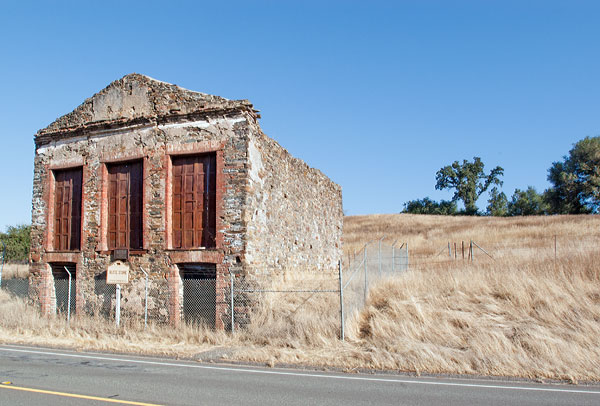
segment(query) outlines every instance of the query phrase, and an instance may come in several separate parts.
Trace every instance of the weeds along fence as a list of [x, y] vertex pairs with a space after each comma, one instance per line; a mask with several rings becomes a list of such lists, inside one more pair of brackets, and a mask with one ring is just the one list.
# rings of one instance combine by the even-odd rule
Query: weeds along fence
[[[339, 336], [341, 331], [340, 292], [339, 273], [308, 272], [298, 275], [289, 275], [236, 278], [232, 275], [228, 280], [217, 280], [214, 275], [200, 273], [183, 273], [178, 291], [172, 291], [166, 286], [160, 289], [146, 279], [135, 280], [125, 285], [108, 284], [104, 275], [96, 277], [93, 284], [93, 292], [78, 292], [75, 278], [64, 272], [53, 271], [52, 291], [55, 302], [54, 310], [58, 316], [71, 320], [78, 315], [93, 317], [107, 322], [129, 327], [136, 327], [169, 323], [171, 312], [175, 312], [181, 322], [190, 325], [229, 330], [234, 333], [250, 329], [258, 329], [267, 323], [270, 329], [294, 330], [296, 335], [313, 333], [335, 337]], [[11, 277], [2, 281], [1, 289], [15, 296], [27, 299], [29, 294], [29, 278]], [[172, 295], [177, 295], [178, 308], [172, 308]], [[85, 300], [78, 299], [83, 305], [77, 306], [78, 296], [85, 296]], [[261, 331], [262, 335], [271, 335], [274, 331]]]
[[407, 271], [409, 267], [409, 257], [408, 244], [384, 238], [370, 241], [351, 256], [347, 260], [343, 277], [341, 290], [342, 294], [343, 312], [346, 318], [352, 317], [358, 311], [364, 307], [367, 298], [370, 285], [383, 278], [395, 276]]
[[[449, 241], [438, 246], [424, 247], [411, 251], [410, 260], [408, 244], [385, 238], [370, 241], [357, 251], [345, 257], [337, 273], [308, 272], [282, 274], [277, 276], [237, 277], [231, 275], [223, 280], [218, 280], [209, 272], [182, 272], [178, 290], [172, 290], [165, 284], [149, 283], [147, 275], [120, 287], [120, 293], [115, 285], [106, 283], [106, 277], [102, 275], [95, 278], [92, 291], [78, 292], [75, 273], [55, 272], [52, 286], [56, 313], [61, 317], [69, 318], [80, 314], [96, 317], [100, 320], [136, 327], [169, 322], [173, 317], [188, 325], [203, 325], [236, 333], [250, 330], [259, 335], [269, 335], [271, 330], [293, 331], [295, 336], [315, 337], [323, 334], [344, 338], [346, 321], [355, 316], [365, 305], [370, 287], [380, 279], [404, 274], [408, 271], [426, 272], [434, 269], [451, 270], [466, 266], [487, 266], [492, 264], [519, 267], [521, 263], [550, 265], [568, 261], [573, 256], [596, 252], [600, 238], [587, 241], [550, 238], [529, 240], [527, 247], [521, 242], [512, 240], [483, 244], [473, 241]], [[0, 280], [0, 289], [22, 298], [27, 298], [30, 290], [27, 273], [9, 263]]]
[[[147, 276], [122, 285], [107, 284], [105, 275], [99, 275], [94, 279], [93, 290], [78, 292], [75, 269], [54, 269], [51, 289], [55, 302], [54, 311], [61, 317], [71, 319], [77, 315], [92, 316], [118, 325], [135, 326], [167, 323], [174, 317], [188, 325], [200, 325], [237, 332], [250, 330], [257, 334], [270, 335], [274, 330], [292, 332], [294, 336], [304, 336], [307, 341], [323, 335], [344, 338], [345, 319], [364, 305], [369, 286], [377, 279], [405, 272], [408, 268], [408, 248], [405, 243], [389, 242], [383, 239], [370, 242], [349, 264], [339, 264], [338, 272], [307, 271], [270, 276], [263, 275], [243, 278], [232, 275], [226, 280], [216, 280], [215, 274], [201, 270], [181, 272], [181, 282], [177, 290], [170, 289], [166, 284], [159, 286], [149, 281]], [[29, 294], [29, 279], [15, 272], [10, 278], [2, 280], [1, 289], [19, 297], [27, 298]], [[262, 327], [268, 325], [270, 331], [260, 331]]]

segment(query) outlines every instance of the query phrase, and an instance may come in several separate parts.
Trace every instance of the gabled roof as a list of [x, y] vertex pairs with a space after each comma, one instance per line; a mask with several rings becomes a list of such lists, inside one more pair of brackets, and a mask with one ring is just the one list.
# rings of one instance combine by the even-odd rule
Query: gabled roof
[[38, 131], [36, 135], [36, 142], [43, 141], [39, 138], [64, 137], [71, 133], [80, 133], [86, 129], [107, 128], [131, 124], [173, 120], [179, 118], [196, 114], [223, 113], [238, 110], [246, 110], [255, 113], [250, 102], [246, 100], [231, 100], [221, 97], [188, 90], [175, 85], [160, 81], [141, 74], [133, 73], [111, 83], [104, 89], [84, 101], [81, 105], [71, 112], [59, 118], [47, 127]]

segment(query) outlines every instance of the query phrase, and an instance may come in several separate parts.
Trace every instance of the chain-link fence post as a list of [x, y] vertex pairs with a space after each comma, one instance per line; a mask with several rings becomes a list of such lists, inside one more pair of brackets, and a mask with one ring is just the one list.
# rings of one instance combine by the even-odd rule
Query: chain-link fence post
[[233, 334], [235, 331], [234, 307], [234, 277], [233, 273], [229, 270], [230, 278], [230, 303], [231, 323], [231, 333]]
[[341, 320], [340, 324], [341, 330], [340, 334], [341, 336], [341, 340], [344, 341], [345, 337], [345, 331], [344, 308], [343, 291], [342, 268], [342, 264], [340, 260], [338, 264], [339, 272], [339, 284], [340, 306], [340, 320]]
[[395, 270], [395, 246], [398, 241], [399, 240], [395, 240], [392, 245], [392, 261], [391, 265], [392, 269], [392, 274], [394, 274]]
[[70, 323], [71, 300], [71, 287], [72, 275], [71, 273], [65, 265], [64, 268], [68, 275], [68, 289], [67, 308], [67, 322]]
[[367, 291], [368, 287], [367, 264], [367, 247], [365, 244], [363, 256], [364, 260], [364, 301], [366, 304]]
[[382, 255], [381, 248], [382, 242], [385, 237], [384, 235], [379, 241], [378, 253], [379, 259], [379, 276], [381, 279], [382, 275]]
[[148, 305], [148, 288], [149, 276], [147, 272], [141, 267], [140, 266], [141, 271], [145, 274], [145, 299], [144, 318], [145, 328], [147, 328]]
[[0, 267], [0, 289], [2, 285], [2, 274], [5, 261], [6, 250], [6, 246], [4, 242], [2, 242], [3, 247], [2, 256], [2, 263]]
[[119, 327], [120, 323], [120, 309], [121, 289], [120, 284], [116, 284], [116, 295], [115, 314], [115, 318], [116, 326]]

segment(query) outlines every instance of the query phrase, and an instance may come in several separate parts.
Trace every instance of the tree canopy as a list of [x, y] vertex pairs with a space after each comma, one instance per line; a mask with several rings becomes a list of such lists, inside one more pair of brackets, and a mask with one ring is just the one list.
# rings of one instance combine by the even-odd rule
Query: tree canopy
[[548, 205], [543, 195], [538, 194], [535, 188], [530, 186], [524, 191], [517, 188], [511, 198], [511, 200], [508, 204], [508, 213], [510, 216], [514, 216], [537, 215], [548, 214]]
[[[30, 242], [30, 225], [17, 225], [15, 226], [8, 226], [5, 233], [0, 232], [0, 240], [6, 247], [5, 261], [17, 262], [28, 261]], [[4, 250], [4, 245], [0, 244], [0, 253]]]
[[486, 214], [490, 216], [495, 216], [500, 217], [508, 215], [508, 200], [505, 194], [498, 189], [497, 187], [493, 187], [490, 191], [490, 197], [488, 201], [488, 205], [486, 209]]
[[596, 137], [587, 137], [574, 144], [568, 155], [563, 157], [563, 162], [554, 162], [548, 171], [548, 180], [554, 185], [545, 193], [552, 213], [564, 214], [598, 213], [600, 206], [600, 137]]
[[457, 206], [455, 202], [443, 200], [439, 202], [433, 200], [428, 197], [410, 201], [404, 204], [403, 213], [420, 214], [448, 215], [457, 214]]
[[457, 161], [440, 169], [436, 174], [436, 184], [435, 188], [438, 190], [451, 189], [455, 190], [452, 201], [462, 200], [465, 208], [465, 214], [476, 214], [478, 210], [476, 204], [479, 197], [483, 193], [492, 185], [502, 186], [502, 182], [500, 179], [504, 172], [503, 168], [499, 166], [492, 169], [488, 175], [484, 170], [484, 164], [479, 157], [474, 157], [472, 162], [463, 159], [462, 164]]

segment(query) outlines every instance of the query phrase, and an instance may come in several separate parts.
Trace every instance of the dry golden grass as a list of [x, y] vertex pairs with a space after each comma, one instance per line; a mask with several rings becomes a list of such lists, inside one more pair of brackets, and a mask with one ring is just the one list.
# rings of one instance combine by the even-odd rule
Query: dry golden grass
[[[0, 292], [0, 342], [22, 343], [210, 359], [209, 353], [231, 360], [260, 362], [270, 365], [288, 363], [342, 368], [349, 371], [361, 368], [371, 368], [422, 373], [448, 373], [516, 376], [571, 380], [600, 380], [600, 219], [595, 216], [568, 216], [509, 218], [486, 218], [397, 215], [347, 217], [344, 237], [347, 255], [351, 256], [368, 241], [385, 236], [408, 243], [411, 255], [411, 270], [394, 279], [383, 280], [371, 287], [366, 306], [348, 321], [346, 342], [338, 341], [339, 299], [335, 294], [264, 294], [249, 326], [233, 335], [187, 326], [176, 330], [155, 325], [144, 331], [139, 324], [118, 328], [100, 320], [80, 317], [68, 326], [62, 318], [42, 318], [31, 306]], [[270, 288], [279, 289], [315, 286], [328, 288], [336, 286], [332, 275], [311, 276], [309, 282], [289, 274], [270, 282]], [[472, 240], [487, 250], [494, 260], [477, 249], [474, 262], [449, 260], [444, 249], [448, 243]], [[557, 255], [553, 252], [556, 234]]]
[[2, 274], [2, 278], [10, 279], [17, 278], [27, 278], [29, 274], [29, 264], [19, 264], [7, 263], [3, 265]]
[[587, 215], [535, 216], [503, 218], [492, 217], [445, 216], [398, 214], [394, 215], [346, 216], [344, 223], [344, 248], [346, 255], [359, 251], [366, 242], [383, 237], [389, 241], [397, 239], [408, 244], [412, 256], [431, 256], [436, 254], [446, 246], [448, 242], [457, 242], [473, 240], [485, 249], [492, 248], [526, 251], [532, 249], [529, 253], [534, 253], [539, 249], [554, 251], [554, 236], [557, 235], [557, 247], [560, 252], [574, 244], [600, 244], [600, 216], [591, 216]]

